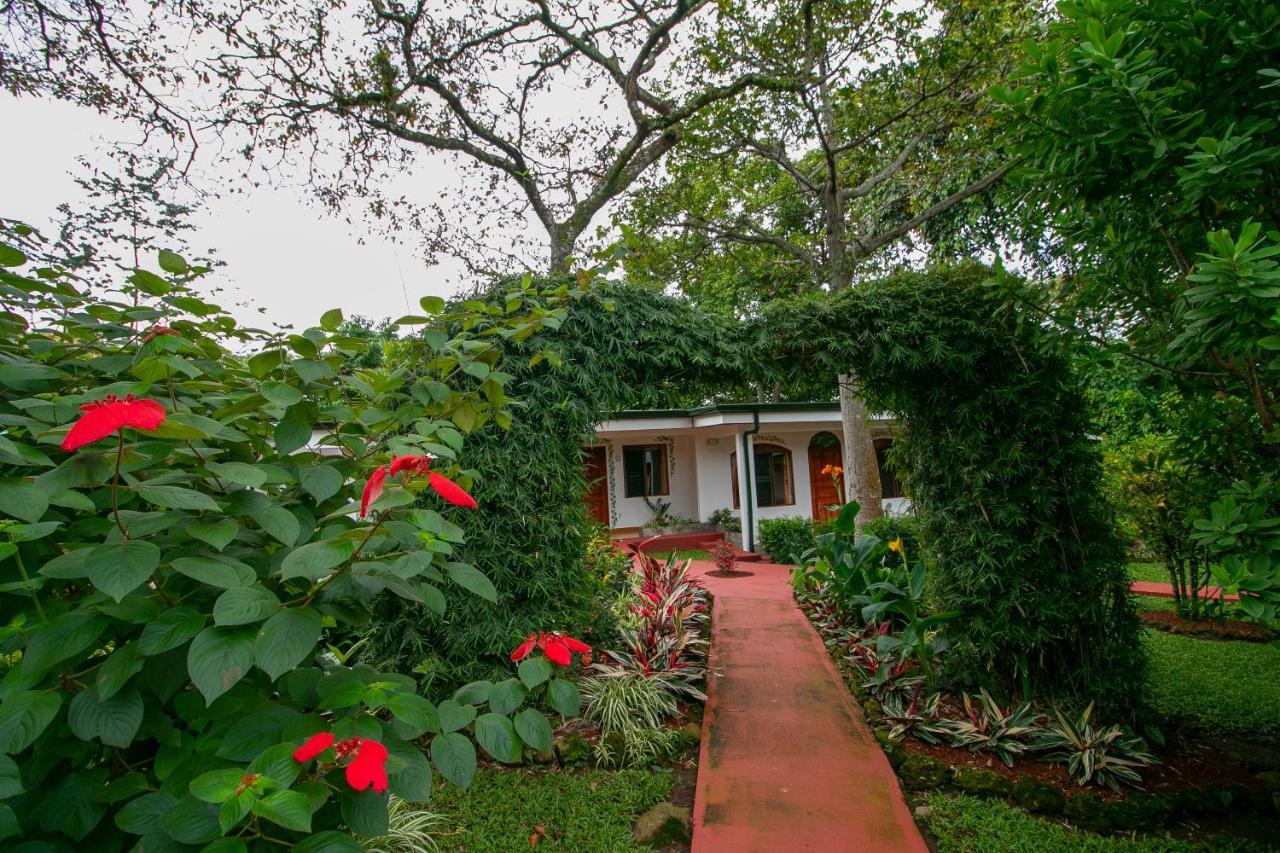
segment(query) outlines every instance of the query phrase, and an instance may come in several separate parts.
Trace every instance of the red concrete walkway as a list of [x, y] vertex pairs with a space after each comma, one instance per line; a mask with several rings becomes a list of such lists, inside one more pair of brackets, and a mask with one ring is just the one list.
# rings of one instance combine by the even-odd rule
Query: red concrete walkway
[[821, 641], [791, 597], [786, 566], [763, 563], [741, 565], [754, 575], [730, 580], [705, 576], [715, 564], [695, 561], [694, 569], [715, 596], [706, 706], [694, 811], [693, 853], [761, 851], [924, 851], [928, 850], [912, 820], [894, 774]]
[[[1174, 594], [1172, 585], [1168, 583], [1133, 581], [1131, 585], [1131, 592], [1136, 595], [1140, 595], [1173, 598]], [[1222, 598], [1227, 601], [1239, 601], [1239, 594], [1229, 593], [1224, 596], [1220, 587], [1211, 586], [1204, 589], [1202, 597], [1206, 599], [1213, 599]]]

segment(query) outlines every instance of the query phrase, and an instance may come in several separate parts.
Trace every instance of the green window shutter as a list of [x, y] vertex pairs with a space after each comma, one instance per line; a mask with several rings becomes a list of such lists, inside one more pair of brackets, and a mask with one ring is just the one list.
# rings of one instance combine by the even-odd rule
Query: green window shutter
[[624, 483], [624, 492], [626, 498], [645, 496], [645, 455], [643, 446], [624, 446], [623, 451]]

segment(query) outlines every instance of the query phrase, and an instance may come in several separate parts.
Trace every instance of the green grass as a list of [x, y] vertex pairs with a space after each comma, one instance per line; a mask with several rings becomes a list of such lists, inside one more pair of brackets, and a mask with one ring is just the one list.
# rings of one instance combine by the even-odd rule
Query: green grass
[[1164, 565], [1158, 563], [1142, 562], [1131, 562], [1127, 564], [1130, 579], [1136, 581], [1166, 583], [1170, 582], [1169, 574]]
[[1145, 639], [1149, 662], [1147, 699], [1159, 713], [1192, 721], [1208, 731], [1242, 735], [1258, 735], [1270, 740], [1280, 740], [1280, 644], [1200, 639], [1156, 631], [1145, 631]]
[[1197, 853], [1201, 851], [1243, 851], [1259, 849], [1230, 839], [1215, 838], [1212, 842], [1198, 843], [1151, 836], [1135, 839], [1098, 836], [1033, 816], [1002, 801], [977, 799], [969, 796], [934, 793], [925, 798], [932, 812], [924, 821], [937, 839], [939, 853]]
[[[712, 558], [707, 551], [695, 549], [688, 549], [675, 551], [674, 554], [678, 560], [711, 560]], [[670, 557], [673, 552], [656, 552], [652, 555], [660, 560], [664, 561]]]
[[465, 850], [469, 853], [500, 853], [531, 849], [529, 839], [540, 825], [546, 834], [538, 846], [568, 851], [630, 851], [648, 849], [637, 846], [632, 837], [632, 824], [641, 813], [669, 796], [675, 781], [671, 773], [634, 770], [534, 773], [528, 771], [481, 768], [467, 791], [440, 784], [427, 808], [442, 815], [447, 820], [445, 833], [437, 838], [441, 851]]

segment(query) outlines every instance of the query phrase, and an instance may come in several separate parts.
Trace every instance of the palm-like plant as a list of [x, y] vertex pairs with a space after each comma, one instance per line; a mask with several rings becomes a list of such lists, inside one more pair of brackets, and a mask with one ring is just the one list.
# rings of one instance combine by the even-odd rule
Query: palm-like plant
[[1142, 780], [1138, 768], [1149, 766], [1158, 760], [1146, 751], [1141, 738], [1125, 733], [1120, 726], [1100, 727], [1090, 721], [1094, 705], [1090, 704], [1076, 720], [1059, 711], [1055, 712], [1055, 721], [1041, 737], [1037, 747], [1048, 752], [1046, 758], [1051, 761], [1065, 762], [1069, 772], [1078, 784], [1083, 786], [1092, 783], [1104, 785], [1118, 792], [1122, 784], [1137, 785]]

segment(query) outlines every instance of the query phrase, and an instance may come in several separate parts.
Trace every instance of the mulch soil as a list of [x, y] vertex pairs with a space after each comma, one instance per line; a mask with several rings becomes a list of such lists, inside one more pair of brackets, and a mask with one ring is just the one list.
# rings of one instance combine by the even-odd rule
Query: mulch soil
[[714, 570], [707, 572], [707, 575], [719, 578], [739, 578], [753, 576], [755, 572], [733, 569], [735, 570]]
[[1227, 619], [1220, 621], [1210, 619], [1192, 620], [1182, 618], [1176, 612], [1159, 610], [1157, 611], [1140, 611], [1140, 619], [1150, 627], [1171, 633], [1213, 639], [1238, 640], [1266, 642], [1275, 638], [1276, 634], [1264, 626], [1235, 619]]

